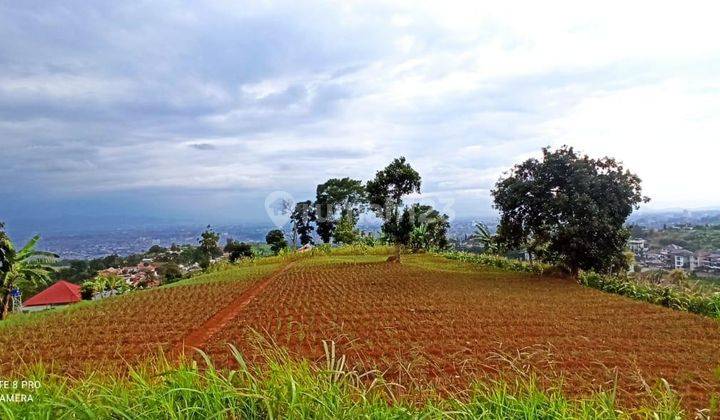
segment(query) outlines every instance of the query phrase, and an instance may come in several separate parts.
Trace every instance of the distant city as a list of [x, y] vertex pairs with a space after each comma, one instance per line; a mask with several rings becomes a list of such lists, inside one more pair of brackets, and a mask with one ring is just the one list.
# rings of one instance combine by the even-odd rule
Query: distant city
[[[60, 228], [47, 233], [42, 232], [41, 248], [58, 254], [65, 259], [91, 259], [115, 254], [122, 256], [145, 252], [153, 245], [169, 246], [173, 244], [196, 244], [200, 234], [207, 225], [186, 223], [178, 224], [150, 224], [146, 223], [138, 227], [127, 227], [112, 229], [89, 229], [85, 231], [74, 226], [66, 231]], [[643, 212], [634, 214], [630, 217], [629, 224], [641, 226], [647, 229], [658, 229], [669, 226], [694, 225], [709, 225], [720, 224], [720, 210], [705, 210], [699, 211], [673, 210], [658, 212]], [[218, 225], [212, 226], [221, 236], [221, 244], [228, 238], [246, 242], [264, 243], [266, 233], [275, 226], [270, 222], [265, 223], [249, 223]], [[476, 223], [480, 222], [486, 224], [493, 232], [499, 220], [495, 217], [459, 217], [452, 221], [448, 237], [462, 243], [473, 233]], [[9, 226], [11, 234], [21, 241], [31, 236], [33, 231], [14, 230]], [[365, 223], [358, 227], [367, 232], [379, 232], [379, 224]], [[288, 225], [285, 230], [290, 233]]]

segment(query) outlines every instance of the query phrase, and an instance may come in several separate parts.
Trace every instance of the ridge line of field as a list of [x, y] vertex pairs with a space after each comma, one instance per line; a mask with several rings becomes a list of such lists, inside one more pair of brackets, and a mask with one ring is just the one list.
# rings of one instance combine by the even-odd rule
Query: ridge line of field
[[260, 281], [244, 292], [223, 308], [218, 311], [201, 325], [188, 333], [183, 338], [172, 350], [171, 354], [176, 355], [182, 354], [186, 348], [200, 348], [215, 334], [228, 324], [228, 322], [235, 318], [242, 309], [256, 297], [274, 280], [283, 274], [295, 264], [294, 260]]

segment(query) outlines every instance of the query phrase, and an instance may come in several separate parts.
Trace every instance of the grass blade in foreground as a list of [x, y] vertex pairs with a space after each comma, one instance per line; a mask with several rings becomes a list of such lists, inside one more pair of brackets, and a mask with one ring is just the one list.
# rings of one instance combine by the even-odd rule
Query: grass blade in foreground
[[95, 375], [82, 379], [67, 379], [47, 374], [40, 366], [26, 376], [41, 382], [42, 386], [33, 396], [33, 401], [25, 403], [0, 402], [0, 412], [5, 419], [24, 418], [178, 418], [469, 418], [558, 418], [627, 418], [635, 416], [662, 418], [675, 418], [683, 415], [679, 402], [668, 389], [661, 389], [655, 396], [653, 405], [630, 412], [616, 408], [613, 393], [599, 393], [582, 400], [570, 400], [554, 390], [542, 391], [531, 376], [510, 384], [499, 382], [475, 386], [463, 400], [452, 398], [437, 398], [418, 403], [394, 400], [388, 391], [393, 385], [377, 381], [371, 386], [366, 385], [355, 372], [342, 370], [344, 365], [329, 359], [326, 370], [307, 362], [292, 361], [281, 351], [275, 350], [262, 367], [249, 368], [234, 346], [232, 352], [240, 367], [233, 370], [216, 370], [204, 355], [207, 367], [191, 361], [173, 365], [161, 356], [133, 370], [127, 376]]

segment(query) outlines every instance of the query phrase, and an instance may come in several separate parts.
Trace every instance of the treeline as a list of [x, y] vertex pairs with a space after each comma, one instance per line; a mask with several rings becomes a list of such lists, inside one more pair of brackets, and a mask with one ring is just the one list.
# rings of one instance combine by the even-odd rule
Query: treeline
[[[296, 203], [290, 214], [292, 229], [292, 244], [297, 245], [315, 244], [315, 234], [323, 243], [350, 244], [361, 243], [372, 245], [376, 243], [393, 244], [415, 250], [426, 249], [444, 249], [448, 247], [447, 233], [449, 226], [449, 218], [429, 205], [419, 204], [405, 205], [403, 199], [413, 193], [420, 193], [422, 181], [419, 173], [406, 161], [405, 156], [394, 159], [385, 169], [377, 171], [374, 178], [365, 182], [347, 177], [343, 178], [332, 178], [317, 186], [314, 200], [307, 200]], [[357, 226], [360, 215], [368, 211], [383, 221], [379, 238], [360, 230]], [[288, 245], [280, 229], [268, 233], [266, 239], [274, 251], [278, 252]]]
[[269, 250], [264, 246], [239, 242], [229, 238], [222, 248], [219, 243], [219, 236], [209, 225], [201, 234], [198, 240], [198, 245], [185, 244], [181, 245], [173, 244], [169, 247], [154, 245], [145, 252], [124, 256], [115, 254], [104, 257], [87, 260], [61, 260], [56, 264], [59, 268], [51, 272], [51, 280], [65, 280], [76, 283], [95, 277], [98, 272], [107, 269], [140, 265], [144, 260], [150, 259], [157, 267], [158, 273], [166, 284], [182, 277], [180, 266], [192, 266], [196, 264], [201, 268], [207, 268], [212, 260], [221, 256], [226, 252], [232, 262], [244, 257], [270, 255]]

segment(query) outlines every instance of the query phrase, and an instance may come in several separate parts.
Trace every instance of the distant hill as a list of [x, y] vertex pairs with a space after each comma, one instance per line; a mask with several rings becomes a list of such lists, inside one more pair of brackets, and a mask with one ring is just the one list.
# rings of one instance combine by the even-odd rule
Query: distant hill
[[716, 225], [720, 224], [720, 209], [688, 210], [681, 210], [650, 211], [644, 211], [633, 213], [628, 220], [629, 224], [637, 225], [649, 228], [661, 228], [665, 226], [692, 225]]

